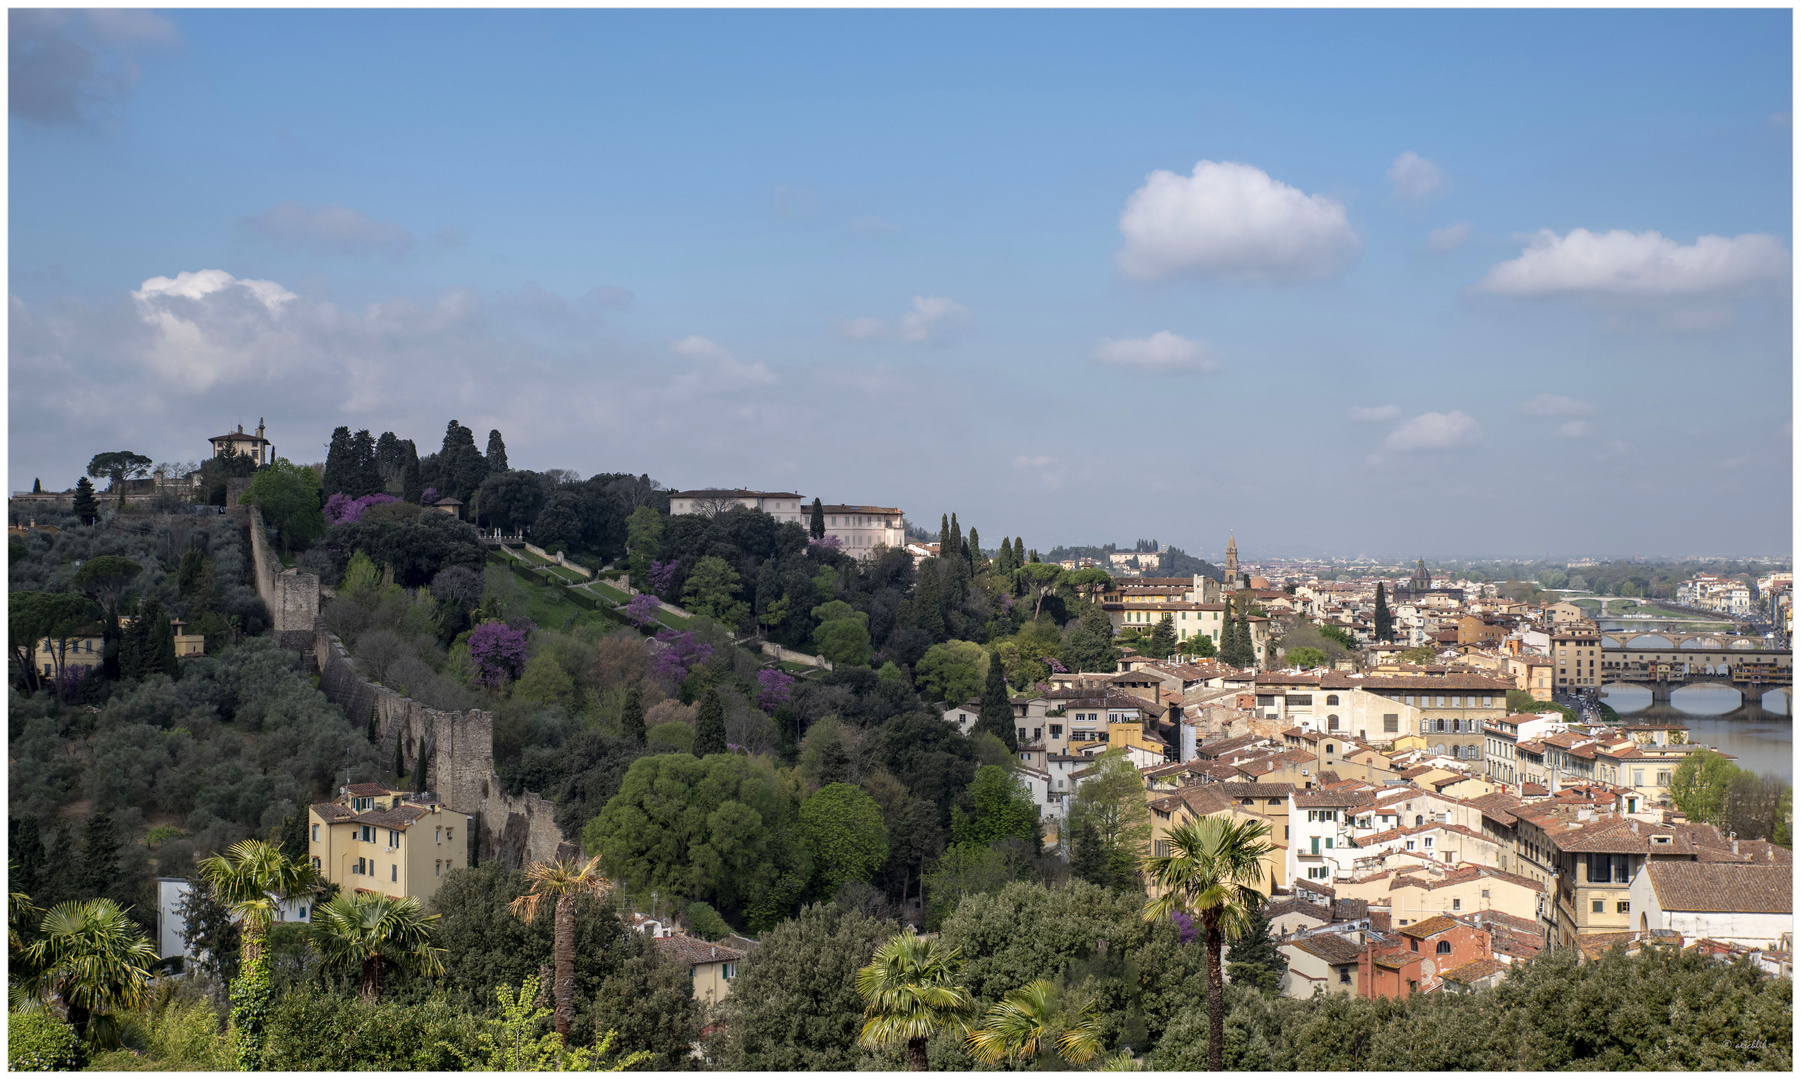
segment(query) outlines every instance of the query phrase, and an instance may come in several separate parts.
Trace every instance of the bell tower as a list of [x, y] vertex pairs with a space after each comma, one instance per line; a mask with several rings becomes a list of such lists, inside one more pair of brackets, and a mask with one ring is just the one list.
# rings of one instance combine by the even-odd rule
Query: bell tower
[[1226, 551], [1224, 572], [1226, 588], [1231, 591], [1236, 591], [1239, 587], [1239, 579], [1238, 560], [1234, 533], [1229, 532], [1228, 545]]

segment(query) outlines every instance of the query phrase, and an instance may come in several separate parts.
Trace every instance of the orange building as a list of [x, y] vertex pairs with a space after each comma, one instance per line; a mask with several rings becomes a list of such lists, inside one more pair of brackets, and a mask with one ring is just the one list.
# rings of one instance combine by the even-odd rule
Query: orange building
[[1447, 916], [1438, 916], [1398, 929], [1401, 944], [1370, 944], [1359, 958], [1359, 996], [1404, 999], [1414, 994], [1434, 991], [1441, 987], [1444, 973], [1479, 960], [1494, 960], [1489, 933]]

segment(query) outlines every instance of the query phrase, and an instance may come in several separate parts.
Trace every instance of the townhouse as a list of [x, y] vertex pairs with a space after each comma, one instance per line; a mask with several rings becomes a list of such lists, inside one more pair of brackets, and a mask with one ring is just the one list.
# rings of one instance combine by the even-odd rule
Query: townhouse
[[442, 806], [433, 796], [390, 791], [384, 785], [369, 783], [342, 787], [338, 801], [309, 806], [308, 856], [313, 866], [327, 880], [343, 889], [430, 901], [448, 871], [470, 865], [470, 817]]

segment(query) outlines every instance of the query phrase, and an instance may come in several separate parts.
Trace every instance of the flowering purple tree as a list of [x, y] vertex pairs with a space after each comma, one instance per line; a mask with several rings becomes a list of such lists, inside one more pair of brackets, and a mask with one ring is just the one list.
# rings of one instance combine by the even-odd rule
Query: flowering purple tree
[[365, 511], [371, 506], [400, 501], [394, 497], [383, 493], [375, 493], [354, 499], [340, 492], [332, 495], [326, 502], [322, 511], [329, 525], [356, 523]]
[[1180, 944], [1186, 945], [1195, 938], [1197, 932], [1192, 918], [1180, 910], [1172, 910], [1171, 919], [1178, 928]]
[[792, 687], [796, 680], [786, 673], [774, 668], [767, 668], [757, 671], [757, 679], [760, 688], [757, 697], [757, 701], [760, 707], [767, 711], [790, 701], [791, 697]]
[[809, 539], [809, 546], [834, 551], [842, 550], [843, 545], [841, 539], [835, 535], [828, 535], [822, 538]]
[[667, 677], [679, 685], [694, 667], [705, 662], [712, 655], [713, 649], [711, 645], [697, 641], [693, 633], [665, 629], [657, 633], [654, 638], [668, 647], [658, 653], [651, 666], [652, 675], [659, 678]]
[[477, 681], [481, 686], [496, 687], [511, 679], [517, 678], [522, 671], [527, 659], [526, 630], [513, 628], [504, 623], [490, 620], [482, 623], [472, 631], [468, 640], [472, 659], [478, 667]]
[[632, 597], [623, 610], [624, 615], [636, 625], [642, 627], [650, 624], [655, 618], [655, 613], [662, 608], [656, 596], [649, 593], [638, 593]]
[[434, 487], [426, 487], [422, 490], [421, 497], [421, 504], [428, 506], [434, 504], [440, 496], [438, 490]]
[[678, 565], [678, 561], [663, 562], [652, 560], [647, 576], [652, 590], [659, 595], [666, 595], [673, 585], [674, 575]]
[[1052, 656], [1046, 658], [1052, 673], [1067, 673], [1068, 669], [1062, 664], [1058, 658]]

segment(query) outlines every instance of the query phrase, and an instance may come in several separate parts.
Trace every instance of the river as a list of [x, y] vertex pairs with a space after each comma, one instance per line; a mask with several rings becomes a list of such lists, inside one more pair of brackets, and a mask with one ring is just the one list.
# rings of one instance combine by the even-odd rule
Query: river
[[1774, 775], [1793, 783], [1792, 719], [1787, 715], [1787, 698], [1776, 690], [1764, 696], [1762, 716], [1746, 717], [1737, 691], [1721, 686], [1695, 686], [1676, 689], [1669, 704], [1652, 704], [1650, 689], [1624, 684], [1604, 685], [1601, 696], [1628, 723], [1675, 722], [1687, 725], [1692, 741], [1715, 747], [1735, 757], [1739, 766], [1758, 773]]

